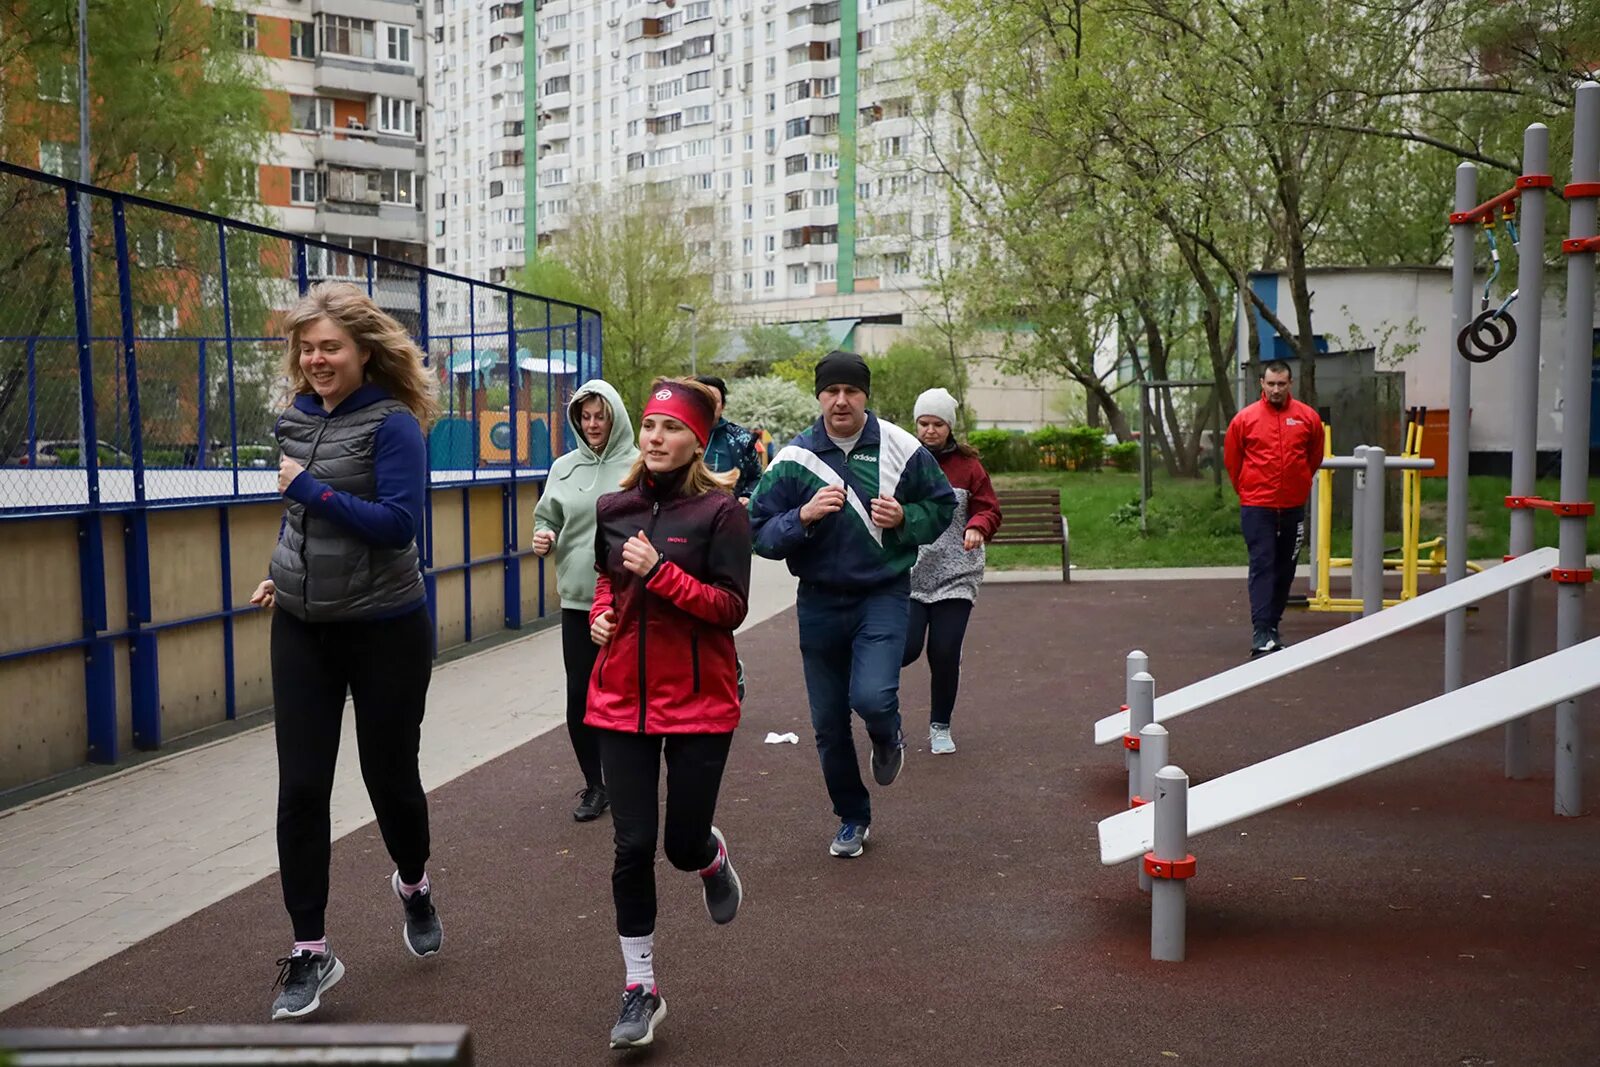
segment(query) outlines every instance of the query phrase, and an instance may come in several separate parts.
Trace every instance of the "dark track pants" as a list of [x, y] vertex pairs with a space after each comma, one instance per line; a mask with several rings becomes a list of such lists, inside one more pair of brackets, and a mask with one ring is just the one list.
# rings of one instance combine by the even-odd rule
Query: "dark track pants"
[[1253, 628], [1277, 628], [1286, 607], [1304, 534], [1305, 507], [1278, 509], [1253, 506], [1240, 506], [1241, 529], [1247, 546], [1249, 563], [1248, 585]]
[[701, 871], [715, 859], [718, 847], [710, 832], [733, 733], [649, 735], [597, 729], [606, 786], [611, 804], [615, 849], [613, 893], [619, 936], [641, 937], [654, 932], [657, 907], [655, 860], [658, 838], [659, 773], [664, 753], [667, 774], [664, 850], [668, 861], [680, 871]]
[[584, 723], [590, 679], [600, 650], [590, 636], [589, 611], [563, 608], [561, 613], [563, 657], [566, 680], [566, 713], [569, 738], [585, 780], [586, 789], [603, 785], [599, 736], [601, 731]]
[[328, 897], [331, 827], [330, 804], [346, 694], [353, 696], [360, 767], [385, 845], [403, 880], [412, 884], [422, 879], [430, 849], [427, 802], [418, 770], [420, 736], [434, 649], [433, 624], [425, 605], [397, 618], [365, 621], [305, 623], [279, 608], [272, 616], [271, 660], [279, 783], [277, 837], [283, 898], [298, 940], [318, 940], [325, 936], [324, 917]]
[[965, 633], [974, 602], [961, 598], [952, 598], [926, 603], [911, 599], [909, 607], [909, 623], [902, 667], [909, 666], [920, 657], [926, 639], [931, 691], [930, 724], [949, 725], [959, 689], [961, 652]]

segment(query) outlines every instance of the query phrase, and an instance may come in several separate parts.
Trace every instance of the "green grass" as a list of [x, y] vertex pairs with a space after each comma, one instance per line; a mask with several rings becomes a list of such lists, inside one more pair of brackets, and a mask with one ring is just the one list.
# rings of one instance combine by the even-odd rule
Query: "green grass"
[[[1246, 564], [1246, 553], [1238, 528], [1238, 499], [1227, 482], [1219, 489], [1209, 480], [1170, 479], [1158, 474], [1150, 504], [1149, 533], [1141, 536], [1138, 520], [1138, 474], [1104, 471], [1095, 473], [1036, 473], [995, 475], [996, 488], [1060, 488], [1063, 493], [1063, 509], [1070, 522], [1073, 565], [1088, 568], [1169, 567]], [[1476, 477], [1469, 480], [1469, 548], [1472, 558], [1498, 558], [1506, 552], [1510, 516], [1502, 503], [1509, 490], [1508, 478]], [[1059, 567], [1059, 551], [1049, 546], [1001, 545], [988, 549], [988, 564], [999, 569]], [[1444, 534], [1446, 482], [1441, 478], [1423, 481], [1422, 539]], [[1536, 545], [1555, 545], [1557, 519], [1541, 511], [1536, 518]], [[1334, 555], [1349, 556], [1349, 529], [1334, 529]], [[1591, 519], [1588, 528], [1588, 552], [1600, 552], [1600, 522]], [[1554, 500], [1560, 496], [1558, 481], [1539, 481], [1538, 494]], [[1591, 479], [1589, 499], [1600, 497], [1600, 480]]]

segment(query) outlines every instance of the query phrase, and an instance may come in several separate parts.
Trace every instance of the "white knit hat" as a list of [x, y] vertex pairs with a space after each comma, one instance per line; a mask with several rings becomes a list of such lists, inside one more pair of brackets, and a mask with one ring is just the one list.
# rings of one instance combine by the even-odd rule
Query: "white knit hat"
[[956, 422], [957, 399], [948, 391], [940, 386], [923, 392], [915, 399], [913, 419], [926, 415], [938, 418], [954, 429]]

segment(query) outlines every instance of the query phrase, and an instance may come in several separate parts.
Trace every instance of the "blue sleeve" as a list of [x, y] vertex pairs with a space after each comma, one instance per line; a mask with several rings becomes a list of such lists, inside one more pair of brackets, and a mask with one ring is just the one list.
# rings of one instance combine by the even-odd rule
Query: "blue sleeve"
[[305, 506], [309, 515], [337, 523], [374, 546], [385, 548], [402, 548], [413, 541], [421, 528], [427, 475], [426, 449], [419, 424], [409, 412], [398, 412], [382, 421], [374, 437], [376, 500], [370, 501], [328, 487], [305, 471], [295, 478], [285, 495]]
[[785, 558], [805, 543], [811, 532], [800, 520], [800, 506], [789, 507], [789, 487], [793, 483], [782, 476], [782, 470], [768, 467], [749, 502], [754, 551], [763, 557], [777, 560]]

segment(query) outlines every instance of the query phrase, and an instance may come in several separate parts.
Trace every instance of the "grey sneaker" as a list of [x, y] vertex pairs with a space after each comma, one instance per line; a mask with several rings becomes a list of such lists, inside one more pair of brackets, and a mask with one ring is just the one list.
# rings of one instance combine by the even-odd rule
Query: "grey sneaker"
[[847, 858], [859, 857], [863, 853], [865, 844], [869, 835], [869, 827], [861, 824], [845, 821], [833, 838], [830, 847], [831, 854], [838, 857]]
[[890, 741], [881, 741], [871, 738], [871, 751], [870, 764], [876, 782], [881, 786], [888, 786], [894, 783], [900, 774], [904, 764], [904, 746], [903, 733], [899, 729]]
[[391, 877], [391, 886], [397, 898], [401, 900], [406, 915], [402, 931], [404, 944], [412, 954], [420, 958], [438, 953], [442, 945], [442, 927], [434, 907], [431, 902], [431, 888], [414, 893], [409, 898], [402, 895], [400, 878], [397, 869]]
[[320, 1008], [320, 995], [342, 980], [344, 973], [343, 964], [331, 953], [314, 953], [302, 950], [276, 961], [281, 969], [273, 987], [283, 987], [273, 1002], [271, 1017], [274, 1021], [308, 1016]]
[[713, 922], [720, 925], [729, 923], [734, 919], [742, 901], [742, 883], [731, 862], [723, 833], [713, 825], [711, 832], [718, 842], [722, 863], [716, 872], [708, 876], [702, 876], [705, 906]]
[[609, 1041], [611, 1049], [637, 1048], [647, 1046], [652, 1043], [656, 1027], [666, 1014], [666, 1004], [657, 992], [646, 991], [642, 985], [635, 985], [627, 988], [624, 994], [618, 1020], [611, 1032]]
[[951, 735], [950, 727], [946, 724], [932, 724], [930, 728], [930, 754], [947, 754], [955, 752], [956, 747]]

